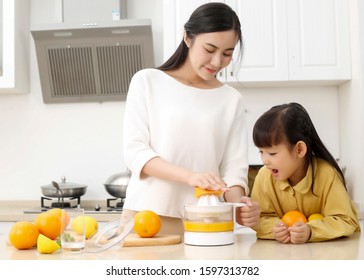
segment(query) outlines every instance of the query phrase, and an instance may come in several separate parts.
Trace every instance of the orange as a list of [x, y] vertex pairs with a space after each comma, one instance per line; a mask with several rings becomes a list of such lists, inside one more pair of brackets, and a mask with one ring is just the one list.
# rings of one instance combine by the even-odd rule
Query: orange
[[195, 191], [194, 196], [197, 198], [201, 197], [199, 196], [208, 195], [214, 195], [218, 196], [222, 194], [222, 191], [221, 190], [217, 190], [203, 189], [199, 187], [195, 187]]
[[143, 210], [139, 212], [134, 216], [134, 231], [141, 237], [152, 237], [154, 236], [160, 231], [161, 227], [161, 222], [160, 218], [155, 212], [148, 210]]
[[303, 213], [302, 212], [295, 210], [291, 210], [293, 211], [288, 211], [287, 214], [286, 212], [282, 218], [282, 220], [288, 227], [293, 226], [295, 223], [300, 222], [307, 223], [307, 219]]
[[46, 213], [57, 216], [61, 221], [62, 227], [62, 231], [65, 227], [66, 228], [70, 221], [70, 218], [67, 212], [64, 211], [63, 216], [63, 224], [62, 221], [62, 209], [58, 208], [55, 208], [48, 210]]
[[37, 215], [35, 220], [35, 224], [37, 227], [40, 233], [53, 240], [56, 239], [61, 232], [61, 219], [60, 219], [55, 215], [49, 214], [48, 212], [44, 212]]
[[38, 229], [36, 225], [30, 222], [26, 221], [19, 221], [14, 224], [10, 229], [8, 237], [10, 242], [15, 248], [20, 249], [27, 249], [31, 248], [37, 244], [37, 240], [39, 233]]

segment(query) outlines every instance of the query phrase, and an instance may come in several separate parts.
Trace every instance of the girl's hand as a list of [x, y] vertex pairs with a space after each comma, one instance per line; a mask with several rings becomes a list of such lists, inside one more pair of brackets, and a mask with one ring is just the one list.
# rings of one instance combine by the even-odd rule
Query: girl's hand
[[239, 209], [240, 217], [237, 219], [239, 224], [240, 224], [247, 227], [251, 227], [256, 225], [259, 221], [261, 211], [258, 203], [253, 201], [250, 197], [244, 196], [240, 198], [240, 202], [242, 202], [246, 204], [245, 206], [239, 207]]
[[227, 190], [227, 185], [220, 177], [213, 173], [192, 173], [189, 177], [187, 181], [190, 186], [195, 187], [197, 186], [203, 189], [219, 190], [220, 189], [224, 191]]
[[298, 222], [291, 227], [289, 229], [291, 241], [292, 243], [297, 244], [306, 243], [309, 239], [311, 234], [311, 230], [309, 226], [306, 224], [302, 222]]
[[282, 243], [289, 243], [291, 239], [290, 234], [289, 227], [288, 229], [287, 225], [282, 222], [279, 222], [273, 227], [272, 232], [276, 240]]

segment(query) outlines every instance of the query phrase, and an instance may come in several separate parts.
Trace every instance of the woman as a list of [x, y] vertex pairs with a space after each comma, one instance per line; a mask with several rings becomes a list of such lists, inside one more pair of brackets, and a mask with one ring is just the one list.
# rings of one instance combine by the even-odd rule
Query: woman
[[231, 87], [223, 84], [216, 78], [217, 73], [231, 62], [235, 47], [239, 42], [242, 47], [242, 39], [239, 19], [230, 7], [222, 3], [208, 3], [196, 9], [186, 24], [183, 39], [176, 51], [169, 60], [157, 69], [144, 69], [135, 74], [131, 82], [126, 103], [124, 127], [124, 152], [127, 165], [132, 172], [132, 177], [129, 183], [123, 210], [123, 216], [133, 216], [136, 212], [146, 209], [154, 211], [162, 217], [162, 233], [183, 233], [181, 214], [184, 204], [193, 204], [197, 202], [194, 196], [194, 187], [198, 186], [207, 189], [220, 189], [224, 191], [223, 199], [230, 202], [244, 202], [248, 205], [242, 208], [239, 222], [246, 226], [253, 226], [259, 219], [260, 207], [248, 197], [247, 176], [248, 165], [247, 158], [247, 141], [243, 100], [239, 92]]

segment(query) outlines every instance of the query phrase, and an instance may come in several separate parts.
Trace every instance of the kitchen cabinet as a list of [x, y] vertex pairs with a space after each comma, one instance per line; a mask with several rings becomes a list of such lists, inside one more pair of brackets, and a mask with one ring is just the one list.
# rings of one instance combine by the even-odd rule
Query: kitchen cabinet
[[2, 57], [0, 65], [0, 93], [24, 93], [29, 91], [29, 45], [30, 41], [29, 22], [29, 0], [3, 0], [0, 1], [2, 20], [0, 21], [2, 33], [2, 38], [0, 46]]
[[[238, 61], [236, 52], [231, 64], [219, 74], [219, 79], [228, 82], [259, 83], [266, 82], [317, 81], [338, 84], [351, 79], [349, 24], [347, 0], [260, 0], [256, 1], [246, 0], [225, 0], [220, 2], [224, 2], [232, 7], [240, 18], [244, 42], [244, 52], [241, 62]], [[183, 25], [193, 10], [200, 5], [210, 1], [176, 0], [164, 2], [165, 22], [165, 37], [164, 48], [165, 60], [171, 55], [182, 39]]]
[[119, 14], [119, 19], [123, 19], [126, 18], [126, 0], [95, 0], [91, 1], [87, 0], [62, 0], [63, 8], [63, 22], [68, 23], [80, 22], [85, 23], [91, 23], [109, 21], [113, 20], [113, 13], [118, 10]]
[[351, 77], [350, 46], [348, 4], [346, 0], [291, 0], [287, 2], [288, 37], [289, 65], [290, 70], [289, 75], [289, 80], [349, 80]]

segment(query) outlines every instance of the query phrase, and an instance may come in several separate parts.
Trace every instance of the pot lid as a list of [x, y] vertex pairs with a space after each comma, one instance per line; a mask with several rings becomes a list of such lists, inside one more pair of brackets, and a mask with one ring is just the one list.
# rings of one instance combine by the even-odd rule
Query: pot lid
[[[81, 188], [85, 188], [88, 186], [80, 184], [71, 182], [66, 182], [66, 177], [64, 176], [61, 177], [61, 182], [57, 182], [58, 186], [62, 189], [74, 189]], [[40, 188], [51, 189], [55, 189], [55, 188], [52, 183], [47, 185], [43, 186]]]
[[115, 174], [111, 176], [106, 180], [105, 185], [120, 185], [127, 186], [129, 183], [131, 177], [131, 173], [127, 168], [125, 172]]
[[96, 234], [86, 241], [86, 246], [85, 251], [93, 253], [102, 251], [110, 248], [116, 245], [122, 242], [123, 243], [125, 238], [131, 231], [134, 225], [134, 220], [131, 218], [125, 218], [121, 217], [108, 223], [97, 231]]

